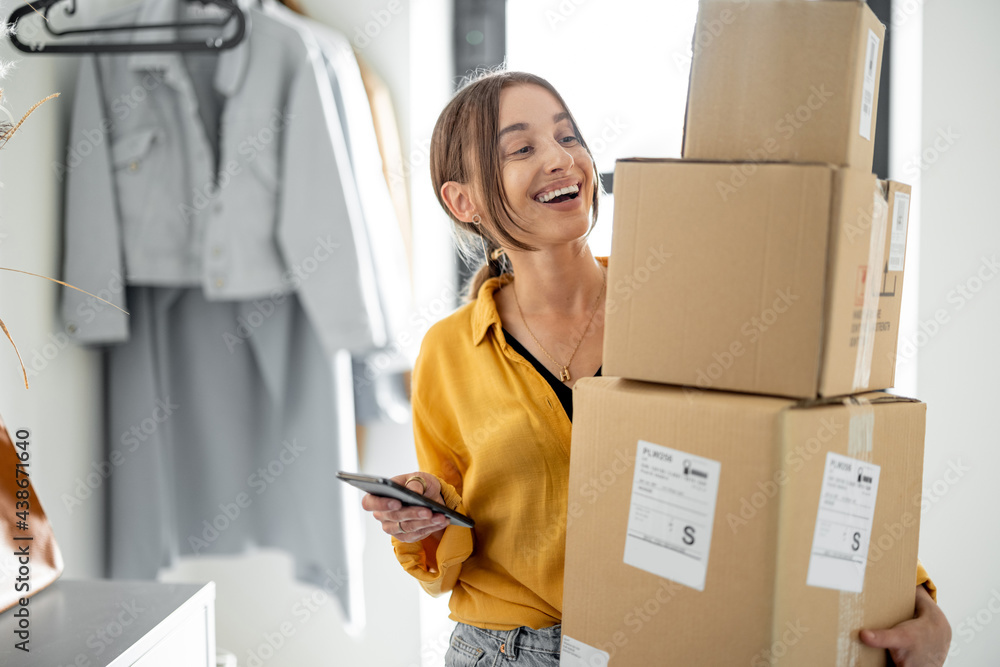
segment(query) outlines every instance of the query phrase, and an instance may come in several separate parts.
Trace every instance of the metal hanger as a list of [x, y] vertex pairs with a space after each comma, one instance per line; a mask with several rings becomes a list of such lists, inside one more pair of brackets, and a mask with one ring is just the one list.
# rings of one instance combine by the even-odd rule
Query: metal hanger
[[[233, 0], [185, 0], [215, 6], [225, 10], [226, 14], [218, 19], [135, 25], [100, 26], [59, 30], [53, 29], [48, 19], [50, 10], [65, 0], [38, 0], [30, 4], [18, 8], [8, 17], [7, 27], [11, 43], [20, 51], [33, 54], [129, 53], [144, 52], [217, 51], [232, 48], [241, 42], [246, 34], [246, 17]], [[46, 30], [58, 38], [70, 35], [128, 32], [132, 31], [170, 28], [215, 27], [222, 28], [235, 18], [236, 24], [234, 33], [226, 38], [220, 36], [197, 40], [183, 40], [160, 42], [135, 42], [113, 43], [95, 41], [70, 43], [25, 44], [18, 39], [16, 29], [18, 21], [25, 16], [36, 12], [42, 14]], [[68, 0], [68, 7], [64, 8], [65, 15], [75, 15], [77, 0]]]

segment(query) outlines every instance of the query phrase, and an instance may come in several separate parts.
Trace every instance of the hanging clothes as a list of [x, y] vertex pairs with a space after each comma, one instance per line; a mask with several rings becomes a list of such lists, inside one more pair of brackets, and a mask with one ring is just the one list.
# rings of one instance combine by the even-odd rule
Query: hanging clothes
[[[200, 286], [209, 300], [245, 300], [297, 292], [329, 355], [343, 349], [362, 351], [385, 345], [386, 332], [363, 214], [336, 106], [318, 45], [309, 33], [253, 7], [247, 9], [252, 28], [244, 42], [218, 56], [213, 87], [224, 98], [217, 135], [201, 121], [196, 87], [180, 53], [152, 53], [86, 58], [81, 62], [70, 139], [70, 154], [80, 154], [83, 164], [68, 170], [67, 188], [65, 273], [86, 290], [111, 293], [110, 301], [125, 307], [121, 283], [167, 286]], [[125, 315], [83, 294], [69, 290], [61, 307], [71, 338], [84, 343], [120, 342], [127, 338]], [[177, 0], [148, 0], [116, 16], [128, 22], [176, 21], [178, 8], [189, 6]]]
[[[357, 469], [351, 357], [387, 347], [390, 314], [404, 312], [383, 302], [392, 294], [378, 284], [380, 270], [350, 152], [322, 50], [311, 32], [255, 3], [243, 3], [250, 29], [243, 43], [213, 59], [161, 52], [87, 58], [81, 64], [70, 135], [65, 216], [64, 279], [131, 310], [131, 318], [85, 295], [65, 290], [61, 308], [67, 331], [78, 343], [107, 345], [108, 445], [126, 458], [109, 480], [110, 575], [116, 577], [150, 577], [180, 553], [236, 553], [251, 544], [276, 546], [293, 553], [299, 577], [327, 589], [340, 603], [353, 630], [363, 623], [360, 565], [363, 543], [357, 494], [332, 479], [337, 469]], [[108, 22], [150, 23], [176, 20], [196, 6], [177, 0], [148, 0], [114, 14]], [[166, 419], [149, 421], [165, 403], [177, 406]], [[109, 39], [139, 39], [126, 33]]]
[[356, 418], [359, 423], [383, 422], [406, 423], [411, 418], [407, 379], [417, 352], [413, 339], [413, 306], [409, 261], [390, 189], [386, 179], [372, 112], [358, 60], [349, 41], [344, 35], [273, 0], [264, 3], [265, 11], [312, 34], [319, 44], [347, 142], [347, 150], [369, 237], [379, 242], [369, 244], [387, 333], [387, 342], [354, 359], [354, 375]]

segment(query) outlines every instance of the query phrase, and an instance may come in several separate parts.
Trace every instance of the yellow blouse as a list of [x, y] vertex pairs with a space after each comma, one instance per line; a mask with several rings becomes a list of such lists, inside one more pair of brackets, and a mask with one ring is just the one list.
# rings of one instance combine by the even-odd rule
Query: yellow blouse
[[[445, 504], [475, 519], [476, 529], [448, 526], [439, 540], [430, 537], [417, 544], [391, 540], [399, 562], [434, 597], [450, 590], [451, 619], [483, 628], [506, 631], [524, 625], [538, 630], [561, 622], [571, 423], [551, 386], [528, 361], [506, 343], [493, 293], [513, 278], [507, 275], [485, 281], [476, 299], [432, 326], [425, 336], [413, 373], [412, 401], [415, 442], [419, 468], [440, 478]], [[928, 579], [918, 562], [917, 584]]]

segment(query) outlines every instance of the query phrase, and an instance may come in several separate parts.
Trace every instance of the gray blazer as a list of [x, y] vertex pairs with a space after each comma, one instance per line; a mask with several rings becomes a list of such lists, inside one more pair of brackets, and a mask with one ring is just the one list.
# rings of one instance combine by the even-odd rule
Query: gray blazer
[[[328, 353], [368, 350], [386, 345], [388, 336], [360, 197], [322, 53], [314, 36], [302, 27], [276, 18], [254, 4], [247, 12], [251, 33], [240, 45], [217, 56], [218, 63], [212, 82], [193, 80], [181, 53], [156, 53], [87, 57], [81, 62], [66, 164], [66, 189], [64, 280], [125, 307], [123, 284], [162, 286], [201, 286], [208, 300], [257, 300], [278, 302], [294, 289]], [[65, 289], [61, 309], [68, 334], [81, 343], [114, 343], [128, 338], [127, 316], [88, 296]], [[148, 0], [119, 12], [110, 21], [149, 23], [174, 19], [177, 0]], [[217, 123], [199, 106], [196, 91], [211, 85], [220, 102]]]

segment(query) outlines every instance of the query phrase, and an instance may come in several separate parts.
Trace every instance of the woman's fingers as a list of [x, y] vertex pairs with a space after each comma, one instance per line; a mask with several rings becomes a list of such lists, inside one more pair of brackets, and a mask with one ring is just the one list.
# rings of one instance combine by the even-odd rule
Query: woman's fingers
[[374, 511], [373, 515], [377, 520], [384, 521], [407, 521], [430, 520], [434, 514], [430, 509], [413, 506], [404, 506], [396, 510]]
[[398, 536], [395, 538], [401, 541], [411, 543], [415, 543], [427, 538], [441, 530], [440, 528], [430, 528], [417, 533]]
[[362, 497], [362, 507], [367, 511], [386, 511], [398, 509], [402, 506], [398, 500], [367, 494]]
[[395, 482], [400, 484], [411, 490], [435, 501], [443, 504], [440, 482], [436, 476], [428, 473], [418, 472], [412, 474], [402, 475], [392, 478]]
[[[367, 494], [362, 499], [362, 505], [365, 510], [371, 512], [374, 518], [380, 522], [384, 532], [404, 542], [417, 542], [444, 529], [448, 524], [448, 518], [423, 507], [406, 505], [399, 500]], [[415, 492], [438, 502], [443, 502], [440, 483], [436, 476], [426, 473], [417, 472], [398, 476], [391, 479]]]
[[404, 520], [382, 520], [382, 527], [384, 532], [404, 542], [416, 542], [445, 528], [449, 523], [444, 515], [438, 514], [428, 519]]

